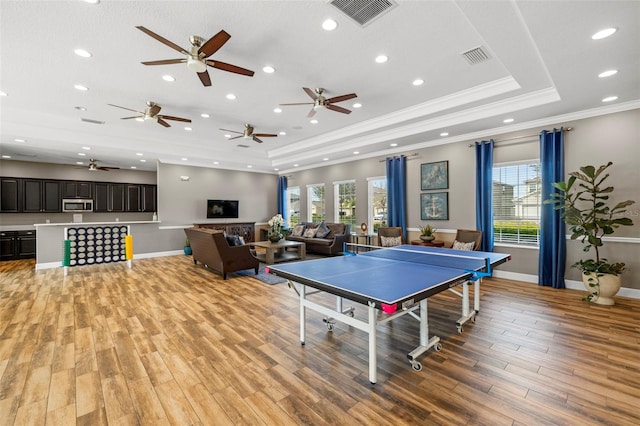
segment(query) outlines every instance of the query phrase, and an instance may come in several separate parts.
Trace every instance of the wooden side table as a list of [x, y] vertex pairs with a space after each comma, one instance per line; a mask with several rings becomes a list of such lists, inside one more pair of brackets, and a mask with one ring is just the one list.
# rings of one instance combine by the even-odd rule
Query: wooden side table
[[431, 247], [442, 247], [444, 246], [444, 242], [439, 240], [433, 240], [429, 242], [424, 241], [420, 240], [412, 240], [410, 245], [417, 245]]

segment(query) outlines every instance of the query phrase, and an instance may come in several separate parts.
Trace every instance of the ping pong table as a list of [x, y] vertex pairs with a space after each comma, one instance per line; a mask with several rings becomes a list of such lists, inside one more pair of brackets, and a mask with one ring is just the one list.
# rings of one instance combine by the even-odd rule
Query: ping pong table
[[[462, 317], [456, 324], [460, 333], [463, 323], [474, 320], [479, 308], [479, 294], [481, 277], [491, 275], [492, 268], [509, 260], [510, 254], [467, 251], [408, 245], [401, 245], [396, 247], [376, 249], [361, 253], [347, 253], [342, 256], [271, 266], [268, 273], [287, 279], [290, 287], [294, 288], [299, 295], [300, 307], [300, 344], [305, 345], [305, 325], [307, 308], [325, 315], [325, 322], [331, 332], [335, 319], [368, 333], [369, 365], [369, 380], [373, 385], [377, 380], [376, 331], [377, 327], [401, 316], [409, 315], [420, 322], [420, 344], [407, 355], [413, 370], [420, 371], [423, 365], [416, 359], [431, 348], [437, 351], [441, 350], [440, 338], [436, 335], [429, 338], [427, 300], [431, 296], [446, 290], [462, 284], [464, 292], [456, 294], [462, 297]], [[365, 305], [368, 309], [367, 321], [355, 318], [354, 308], [343, 310], [342, 298]], [[309, 299], [310, 295], [325, 292], [337, 296], [335, 309]], [[469, 313], [469, 283], [474, 283], [474, 311]], [[308, 292], [307, 287], [314, 289]], [[380, 311], [387, 313], [378, 315]]]

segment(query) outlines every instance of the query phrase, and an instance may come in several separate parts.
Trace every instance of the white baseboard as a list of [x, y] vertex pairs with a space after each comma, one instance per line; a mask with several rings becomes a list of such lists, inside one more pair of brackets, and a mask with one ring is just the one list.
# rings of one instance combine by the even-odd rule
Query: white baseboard
[[[538, 283], [538, 276], [536, 275], [518, 273], [498, 270], [494, 270], [493, 275], [495, 277], [536, 284]], [[640, 289], [637, 289], [622, 287], [617, 294], [617, 296], [640, 299]], [[586, 291], [582, 281], [569, 280], [565, 280], [566, 289], [579, 290]]]
[[[171, 256], [184, 254], [184, 250], [174, 250], [172, 251], [168, 251], [148, 253], [134, 254], [133, 260], [137, 259], [141, 259], [159, 257]], [[36, 263], [35, 268], [37, 270], [42, 270], [55, 268], [62, 267], [61, 260], [56, 262]]]

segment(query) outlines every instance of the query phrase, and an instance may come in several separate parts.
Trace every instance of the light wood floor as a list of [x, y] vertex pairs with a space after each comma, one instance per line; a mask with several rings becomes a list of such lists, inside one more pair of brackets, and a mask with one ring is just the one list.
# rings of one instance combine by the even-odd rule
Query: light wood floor
[[[496, 279], [484, 281], [480, 316], [459, 335], [454, 323], [459, 315], [459, 299], [448, 291], [429, 299], [431, 331], [443, 338], [443, 350], [422, 356], [423, 371], [412, 371], [405, 354], [417, 345], [417, 322], [406, 316], [382, 327], [378, 334], [378, 384], [370, 385], [368, 378], [366, 334], [338, 323], [333, 333], [327, 331], [317, 313], [308, 313], [307, 345], [299, 345], [297, 295], [284, 284], [270, 286], [249, 277], [233, 277], [226, 281], [183, 256], [135, 260], [131, 270], [123, 263], [72, 268], [64, 278], [61, 268], [35, 272], [32, 261], [0, 262], [0, 424], [95, 425], [185, 425], [412, 424], [477, 425], [640, 425], [640, 300], [618, 298], [614, 308], [585, 304], [580, 291], [543, 289], [535, 285]], [[365, 309], [360, 307], [355, 315], [364, 318]]]

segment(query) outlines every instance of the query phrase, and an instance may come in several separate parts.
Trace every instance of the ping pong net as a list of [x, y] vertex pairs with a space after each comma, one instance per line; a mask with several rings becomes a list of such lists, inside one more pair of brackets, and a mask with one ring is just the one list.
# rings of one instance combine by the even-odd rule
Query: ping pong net
[[452, 253], [450, 251], [439, 249], [436, 251], [426, 251], [408, 246], [399, 246], [384, 248], [371, 246], [367, 246], [369, 250], [361, 252], [355, 251], [348, 254], [396, 261], [421, 264], [428, 266], [461, 270], [471, 274], [470, 280], [475, 281], [483, 277], [491, 276], [491, 262], [489, 257], [468, 254]]

